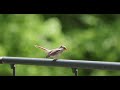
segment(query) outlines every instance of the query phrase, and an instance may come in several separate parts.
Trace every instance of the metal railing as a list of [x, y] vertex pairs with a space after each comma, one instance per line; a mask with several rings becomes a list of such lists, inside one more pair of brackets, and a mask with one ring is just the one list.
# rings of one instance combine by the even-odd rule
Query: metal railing
[[0, 57], [0, 64], [10, 64], [12, 69], [13, 69], [13, 76], [15, 76], [15, 64], [19, 64], [30, 65], [35, 65], [50, 66], [64, 67], [68, 67], [72, 68], [72, 70], [76, 77], [77, 75], [78, 77], [78, 68], [89, 69], [95, 69], [110, 70], [120, 70], [120, 62], [112, 62], [98, 61], [82, 60], [70, 60], [60, 59], [56, 60], [56, 61], [52, 59], [42, 58], [35, 58], [19, 57]]

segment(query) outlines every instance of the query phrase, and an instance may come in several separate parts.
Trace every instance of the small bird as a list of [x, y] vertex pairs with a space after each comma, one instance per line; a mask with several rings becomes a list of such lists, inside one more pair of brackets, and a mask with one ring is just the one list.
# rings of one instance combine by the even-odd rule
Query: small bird
[[60, 55], [61, 55], [63, 51], [67, 50], [67, 48], [66, 47], [62, 45], [58, 48], [50, 50], [41, 46], [35, 45], [36, 48], [39, 48], [45, 51], [47, 54], [46, 58], [53, 57], [55, 61], [57, 60]]

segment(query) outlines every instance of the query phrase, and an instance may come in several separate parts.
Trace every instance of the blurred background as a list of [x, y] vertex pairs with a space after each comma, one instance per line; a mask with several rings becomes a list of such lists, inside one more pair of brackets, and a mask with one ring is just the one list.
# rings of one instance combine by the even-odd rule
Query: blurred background
[[[120, 14], [0, 14], [0, 56], [25, 57], [39, 58], [43, 58], [47, 55], [43, 51], [34, 47], [35, 44], [43, 46], [50, 49], [56, 48], [60, 46], [60, 45], [64, 45], [69, 49], [63, 53], [60, 58], [62, 59], [85, 60], [102, 61], [119, 62], [120, 60], [120, 40], [119, 42], [120, 34]], [[38, 66], [32, 65], [16, 65], [16, 75], [19, 76], [72, 76], [74, 75], [71, 70], [71, 68], [55, 67]], [[120, 72], [118, 71], [101, 70], [83, 69], [79, 69], [79, 76], [119, 76]], [[0, 67], [0, 76], [11, 76], [12, 74], [12, 70], [10, 69], [10, 65], [6, 64], [1, 64]]]

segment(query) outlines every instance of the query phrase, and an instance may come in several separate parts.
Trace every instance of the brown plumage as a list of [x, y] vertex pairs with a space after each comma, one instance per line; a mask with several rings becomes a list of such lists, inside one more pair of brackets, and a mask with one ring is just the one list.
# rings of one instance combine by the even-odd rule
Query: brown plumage
[[50, 50], [45, 48], [41, 46], [35, 45], [36, 48], [39, 48], [43, 50], [48, 53]]
[[50, 50], [41, 46], [35, 45], [36, 48], [39, 48], [45, 51], [47, 54], [46, 58], [53, 57], [55, 61], [56, 60], [57, 60], [59, 55], [65, 50], [67, 50], [65, 46], [61, 46], [58, 48]]

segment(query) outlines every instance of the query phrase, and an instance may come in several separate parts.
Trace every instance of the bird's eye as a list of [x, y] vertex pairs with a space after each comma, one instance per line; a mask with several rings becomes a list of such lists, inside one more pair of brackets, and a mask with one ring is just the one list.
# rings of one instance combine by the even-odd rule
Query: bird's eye
[[59, 47], [62, 48], [62, 46]]

